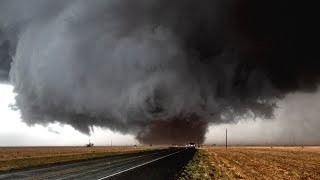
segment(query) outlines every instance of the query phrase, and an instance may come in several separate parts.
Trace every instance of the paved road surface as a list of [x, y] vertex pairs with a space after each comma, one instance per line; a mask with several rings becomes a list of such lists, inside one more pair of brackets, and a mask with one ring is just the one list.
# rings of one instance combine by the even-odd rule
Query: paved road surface
[[95, 179], [99, 180], [106, 179], [123, 179], [127, 180], [132, 179], [150, 179], [154, 180], [161, 179], [175, 179], [183, 167], [192, 157], [195, 151], [191, 149], [169, 149], [153, 152], [147, 152], [124, 155], [89, 161], [54, 166], [45, 168], [41, 168], [29, 170], [4, 173], [0, 174], [0, 179], [63, 179]]

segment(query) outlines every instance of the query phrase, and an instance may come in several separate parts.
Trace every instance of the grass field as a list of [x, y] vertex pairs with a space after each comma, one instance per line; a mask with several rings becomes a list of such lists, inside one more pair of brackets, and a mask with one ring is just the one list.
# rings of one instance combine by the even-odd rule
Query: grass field
[[220, 147], [209, 147], [205, 148], [201, 148], [199, 151], [205, 154], [201, 161], [210, 161], [210, 168], [206, 168], [208, 174], [216, 174], [215, 179], [320, 179], [320, 147], [246, 147], [231, 147], [227, 149]]
[[150, 151], [162, 148], [160, 147], [141, 147], [91, 147], [90, 148], [84, 147], [0, 147], [0, 171], [4, 171], [25, 168], [40, 166], [44, 166], [52, 164], [73, 161], [89, 159], [99, 158], [117, 155], [145, 151]]

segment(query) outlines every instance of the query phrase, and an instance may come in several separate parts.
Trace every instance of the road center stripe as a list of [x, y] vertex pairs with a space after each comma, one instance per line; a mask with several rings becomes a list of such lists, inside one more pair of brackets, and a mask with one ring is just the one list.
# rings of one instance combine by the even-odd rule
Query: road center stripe
[[184, 151], [187, 149], [185, 149], [165, 156], [152, 160], [136, 166], [130, 168], [116, 173], [100, 178], [97, 180], [102, 180], [118, 175], [129, 171], [140, 167], [154, 162], [168, 157]]

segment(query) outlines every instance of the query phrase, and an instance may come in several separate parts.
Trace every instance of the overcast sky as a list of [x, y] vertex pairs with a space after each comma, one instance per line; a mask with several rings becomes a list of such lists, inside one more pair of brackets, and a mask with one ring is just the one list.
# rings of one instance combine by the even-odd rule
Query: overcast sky
[[104, 129], [100, 128], [94, 128], [94, 134], [90, 137], [86, 135], [80, 133], [70, 126], [69, 125], [55, 124], [48, 124], [47, 126], [37, 125], [29, 127], [20, 119], [20, 115], [18, 111], [12, 110], [9, 106], [10, 104], [14, 104], [15, 100], [14, 99], [13, 86], [5, 84], [0, 84], [0, 124], [1, 122], [0, 131], [0, 146], [57, 146], [83, 145], [88, 143], [89, 139], [97, 145], [111, 145], [111, 140], [114, 145], [132, 145], [137, 143], [133, 136], [116, 133], [109, 130]]
[[[276, 114], [276, 119], [266, 121], [258, 120], [254, 121], [250, 120], [246, 121], [241, 121], [236, 124], [231, 124], [211, 125], [206, 136], [205, 144], [223, 144], [225, 141], [225, 129], [228, 128], [229, 144], [242, 144], [246, 145], [257, 144], [265, 145], [278, 144], [291, 144], [295, 145], [304, 144], [319, 144], [319, 123], [317, 115], [319, 108], [317, 104], [320, 100], [320, 93], [315, 94], [292, 94], [287, 97], [279, 104], [279, 108]], [[91, 137], [80, 133], [69, 125], [55, 124], [48, 124], [47, 126], [37, 125], [30, 127], [23, 123], [21, 119], [18, 111], [12, 110], [9, 106], [15, 102], [14, 98], [13, 87], [7, 84], [0, 84], [0, 124], [0, 146], [60, 146], [83, 145], [87, 143], [89, 139], [97, 145], [111, 145], [111, 140], [114, 145], [133, 145], [139, 143], [130, 135], [125, 135], [101, 128], [95, 127], [94, 132]], [[295, 115], [295, 111], [303, 111], [305, 112], [303, 117]]]

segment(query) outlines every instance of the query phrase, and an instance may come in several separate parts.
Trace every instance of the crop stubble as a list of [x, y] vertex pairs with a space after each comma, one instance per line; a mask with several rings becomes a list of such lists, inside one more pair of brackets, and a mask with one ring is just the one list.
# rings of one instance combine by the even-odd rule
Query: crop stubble
[[320, 178], [320, 147], [267, 147], [234, 147], [226, 149], [219, 147], [214, 148], [204, 148], [204, 150], [211, 161], [212, 166], [217, 168], [227, 177], [233, 179], [286, 179], [288, 178], [293, 179], [315, 179]]

